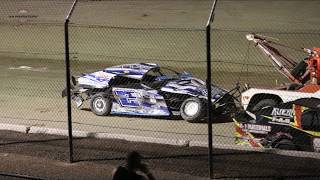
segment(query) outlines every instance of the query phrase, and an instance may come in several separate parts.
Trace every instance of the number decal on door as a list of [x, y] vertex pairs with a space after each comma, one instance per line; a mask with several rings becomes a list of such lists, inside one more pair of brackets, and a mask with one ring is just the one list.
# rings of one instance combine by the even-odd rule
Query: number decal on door
[[126, 107], [138, 107], [140, 105], [138, 101], [137, 94], [137, 92], [133, 90], [121, 89], [115, 89], [114, 92], [115, 95], [119, 97], [118, 100], [121, 106]]

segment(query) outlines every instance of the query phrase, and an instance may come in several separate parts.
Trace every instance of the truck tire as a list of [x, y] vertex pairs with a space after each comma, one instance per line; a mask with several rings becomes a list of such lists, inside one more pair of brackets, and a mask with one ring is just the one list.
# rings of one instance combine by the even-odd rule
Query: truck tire
[[200, 99], [195, 97], [191, 97], [191, 98], [186, 99], [182, 104], [180, 108], [181, 117], [185, 120], [191, 123], [195, 123], [203, 121], [203, 119], [205, 115], [205, 105]]
[[108, 96], [106, 93], [98, 93], [94, 95], [90, 98], [90, 108], [92, 112], [96, 115], [101, 116], [105, 116], [110, 114], [112, 105], [112, 100]]
[[265, 107], [273, 107], [277, 105], [278, 104], [276, 100], [272, 99], [264, 99], [260, 101], [254, 105], [253, 106], [251, 110], [252, 112], [256, 112], [256, 111], [260, 110]]
[[291, 140], [287, 139], [281, 139], [280, 141], [276, 143], [274, 147], [279, 149], [286, 150], [297, 150], [297, 148]]

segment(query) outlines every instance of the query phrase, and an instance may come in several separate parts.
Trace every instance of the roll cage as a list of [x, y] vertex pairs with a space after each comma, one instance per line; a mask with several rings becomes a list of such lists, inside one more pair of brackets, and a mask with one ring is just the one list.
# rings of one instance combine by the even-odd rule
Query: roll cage
[[[173, 70], [166, 68], [154, 67], [147, 71], [141, 79], [140, 83], [145, 85], [151, 88], [158, 90], [162, 87], [169, 81], [175, 80], [179, 79], [179, 73]], [[167, 72], [164, 72], [166, 71], [169, 71]], [[170, 72], [170, 74], [168, 73], [169, 72]], [[166, 70], [164, 71], [162, 70]]]

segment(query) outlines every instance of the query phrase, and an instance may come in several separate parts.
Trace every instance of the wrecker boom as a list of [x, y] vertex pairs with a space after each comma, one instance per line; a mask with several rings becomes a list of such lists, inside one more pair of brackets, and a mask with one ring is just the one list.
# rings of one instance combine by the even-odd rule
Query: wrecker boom
[[320, 84], [320, 48], [315, 48], [311, 49], [303, 48], [304, 52], [308, 53], [308, 57], [304, 60], [298, 63], [279, 52], [276, 48], [271, 45], [274, 44], [279, 44], [266, 39], [265, 37], [261, 36], [252, 33], [245, 36], [249, 41], [253, 41], [258, 48], [270, 59], [273, 65], [277, 70], [291, 81], [295, 83], [299, 83], [304, 84], [309, 80], [311, 80], [311, 84]]

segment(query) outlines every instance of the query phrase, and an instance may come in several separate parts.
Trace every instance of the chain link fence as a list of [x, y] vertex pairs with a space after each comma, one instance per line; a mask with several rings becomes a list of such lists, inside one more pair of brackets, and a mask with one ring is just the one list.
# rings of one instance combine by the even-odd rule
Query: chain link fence
[[[73, 82], [71, 92], [73, 101], [72, 106], [72, 123], [74, 137], [119, 139], [129, 141], [156, 143], [189, 147], [205, 147], [199, 154], [190, 154], [188, 148], [182, 148], [181, 151], [161, 152], [155, 156], [152, 148], [148, 146], [143, 153], [152, 160], [164, 159], [168, 160], [168, 168], [163, 170], [171, 170], [170, 158], [184, 156], [186, 161], [196, 158], [207, 158], [206, 152], [208, 145], [208, 125], [205, 120], [199, 123], [190, 123], [182, 117], [180, 107], [187, 104], [185, 100], [193, 96], [180, 95], [187, 91], [191, 95], [195, 89], [189, 89], [193, 82], [204, 88], [207, 77], [206, 34], [205, 27], [212, 2], [203, 0], [197, 1], [123, 0], [119, 1], [95, 0], [79, 0], [69, 22], [70, 69]], [[0, 122], [6, 125], [17, 124], [24, 126], [22, 131], [60, 134], [67, 135], [67, 120], [66, 99], [61, 97], [61, 93], [65, 88], [65, 53], [64, 20], [74, 1], [39, 1], [26, 0], [22, 1], [4, 1], [0, 7], [0, 76], [1, 80], [0, 97]], [[254, 44], [246, 39], [246, 34], [253, 33], [278, 43], [274, 47], [297, 63], [304, 59], [307, 55], [300, 51], [301, 47], [317, 47], [320, 35], [317, 31], [320, 25], [317, 20], [317, 11], [320, 5], [317, 1], [294, 1], [288, 0], [278, 1], [222, 0], [218, 2], [212, 27], [211, 49], [212, 55], [212, 84], [228, 91], [240, 84], [242, 91], [246, 84], [251, 88], [274, 88], [290, 81], [276, 70], [269, 59]], [[238, 117], [233, 114], [217, 118], [214, 113], [213, 134], [213, 147], [227, 149], [245, 149], [252, 153], [257, 150], [236, 144], [236, 128]], [[99, 151], [89, 156], [82, 151], [83, 142], [75, 138], [74, 145], [74, 161], [99, 161], [102, 156], [112, 160], [125, 158], [106, 150], [112, 148], [106, 145], [92, 148]], [[155, 76], [167, 84], [156, 85], [144, 77], [144, 73], [152, 68], [158, 70], [149, 76]], [[169, 78], [173, 75], [188, 79], [192, 76], [199, 79], [192, 82], [183, 82], [166, 87], [168, 82], [176, 82]], [[142, 147], [138, 146], [127, 146], [111, 147], [125, 154]], [[291, 155], [318, 158], [318, 153], [307, 153], [303, 151], [291, 151]], [[207, 164], [199, 163], [199, 170], [191, 169], [190, 174], [201, 174], [208, 171]], [[248, 176], [249, 169], [242, 172], [231, 168], [229, 177]], [[221, 155], [219, 150], [214, 149], [213, 157]], [[107, 83], [113, 83], [105, 88], [98, 87]], [[216, 157], [213, 163], [220, 162], [220, 157]], [[306, 146], [300, 140], [297, 146]], [[241, 101], [241, 97], [237, 96], [235, 102]], [[237, 108], [241, 109], [242, 105], [237, 102]], [[279, 153], [289, 154], [284, 151], [275, 151]], [[205, 87], [200, 93], [204, 96]], [[286, 161], [277, 164], [284, 166]], [[315, 137], [319, 135], [306, 132]], [[221, 104], [214, 103], [215, 108]], [[261, 95], [257, 100], [264, 99]], [[269, 163], [263, 163], [267, 168]], [[267, 127], [263, 125], [257, 128]]]
[[1, 117], [2, 123], [15, 124], [20, 124], [29, 127], [35, 126], [40, 127], [46, 126], [47, 123], [54, 127], [57, 122], [65, 123], [66, 112], [65, 107], [65, 101], [61, 99], [61, 88], [65, 87], [64, 62], [64, 52], [63, 19], [72, 1], [3, 1], [1, 4], [0, 23], [1, 33], [0, 52], [1, 60], [0, 64], [1, 68]]
[[[80, 99], [85, 100], [79, 109], [73, 109], [73, 126], [75, 130], [92, 132], [92, 136], [99, 138], [109, 138], [124, 139], [130, 141], [136, 141], [172, 145], [189, 146], [191, 142], [207, 142], [207, 123], [194, 124], [186, 122], [178, 116], [174, 116], [165, 109], [170, 107], [165, 104], [172, 98], [179, 98], [179, 94], [174, 97], [165, 96], [161, 89], [165, 84], [156, 85], [155, 81], [147, 80], [143, 75], [144, 69], [139, 68], [152, 68], [157, 71], [156, 65], [160, 67], [160, 73], [164, 73], [163, 82], [170, 82], [169, 76], [177, 76], [176, 72], [186, 72], [205, 80], [206, 72], [205, 32], [202, 27], [209, 12], [210, 2], [206, 1], [193, 2], [188, 1], [86, 1], [79, 1], [72, 16], [69, 29], [70, 33], [71, 70], [81, 89], [91, 83], [82, 81], [81, 77], [96, 79], [102, 78], [100, 82], [92, 82], [92, 86], [88, 88], [88, 93], [81, 93]], [[146, 147], [143, 154], [150, 158], [150, 162], [159, 159], [169, 159], [165, 163], [170, 168], [170, 157], [186, 156], [186, 160], [198, 156], [183, 148], [178, 152], [159, 152], [156, 156], [154, 150]], [[107, 116], [97, 116], [103, 108], [99, 108], [100, 104], [105, 105], [100, 96], [101, 93], [112, 101], [111, 113], [106, 112]], [[75, 160], [83, 160], [83, 154], [75, 143]], [[117, 154], [104, 151], [106, 147], [100, 147], [101, 152], [108, 158], [118, 158]], [[105, 89], [93, 88], [105, 80], [110, 82], [110, 87]], [[119, 146], [114, 148], [127, 153], [140, 147], [127, 147]], [[207, 171], [207, 166], [202, 163], [202, 172]], [[155, 76], [157, 72], [150, 72], [148, 76]], [[110, 12], [100, 7], [110, 7]], [[113, 76], [114, 82], [108, 80]], [[95, 9], [92, 13], [85, 13]], [[157, 103], [151, 103], [152, 99]], [[96, 159], [97, 155], [91, 158]], [[193, 174], [196, 170], [191, 170]], [[184, 169], [189, 167], [180, 167]]]
[[[300, 104], [294, 100], [311, 96], [316, 97], [317, 88], [306, 96], [298, 90], [273, 91], [293, 82], [280, 72], [284, 67], [278, 69], [276, 63], [272, 63], [272, 58], [281, 60], [281, 54], [295, 64], [307, 59], [308, 55], [301, 49], [318, 47], [320, 35], [318, 31], [319, 26], [314, 9], [320, 5], [318, 1], [219, 1], [216, 10], [216, 15], [212, 25], [213, 31], [211, 41], [213, 45], [212, 50], [213, 54], [212, 67], [214, 83], [231, 90], [238, 82], [241, 86], [242, 97], [238, 97], [240, 107], [253, 112], [256, 117], [246, 113], [237, 113], [230, 124], [234, 124], [233, 128], [222, 128], [215, 132], [215, 138], [219, 145], [230, 145], [227, 138], [239, 147], [264, 147], [267, 152], [270, 148], [283, 149], [294, 149], [298, 151], [287, 153], [298, 157], [305, 156], [317, 158], [319, 154], [307, 151], [318, 151], [316, 140], [319, 136], [309, 130], [318, 132], [317, 118], [310, 120], [305, 115], [313, 110], [299, 110], [299, 105], [313, 108], [304, 104], [314, 100], [304, 99], [305, 103]], [[247, 39], [247, 34], [253, 34], [267, 42], [272, 48], [261, 48], [260, 44]], [[313, 121], [313, 129], [301, 124], [309, 121]], [[293, 114], [287, 115], [278, 111], [289, 110]], [[271, 166], [271, 162], [265, 165], [266, 169]], [[217, 136], [218, 131], [225, 137]], [[281, 166], [285, 166], [287, 162], [281, 162]], [[302, 117], [297, 113], [305, 113]], [[258, 108], [268, 107], [259, 111]], [[307, 81], [305, 86], [311, 83]], [[265, 103], [263, 107], [261, 102]], [[269, 107], [271, 105], [277, 108]], [[278, 153], [283, 151], [275, 151]]]

